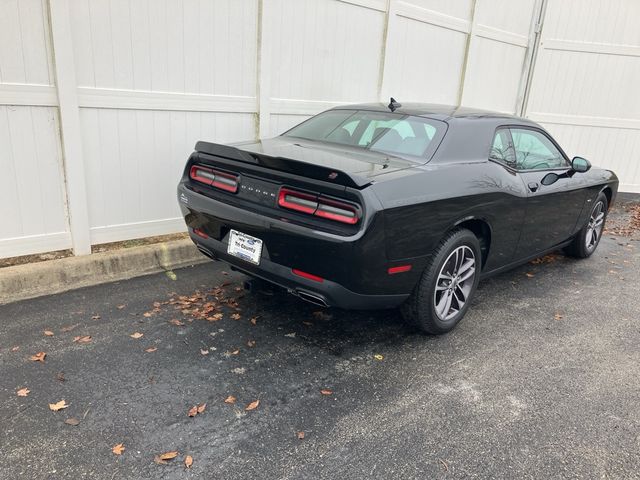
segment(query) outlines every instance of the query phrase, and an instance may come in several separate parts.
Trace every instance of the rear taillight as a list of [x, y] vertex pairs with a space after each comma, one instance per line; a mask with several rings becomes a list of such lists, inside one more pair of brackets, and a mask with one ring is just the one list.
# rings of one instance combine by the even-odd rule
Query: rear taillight
[[197, 165], [193, 165], [190, 170], [190, 178], [195, 181], [223, 190], [233, 193], [237, 193], [239, 182], [239, 177], [236, 175]]
[[359, 221], [360, 215], [360, 208], [353, 204], [344, 202], [314, 194], [292, 190], [284, 187], [279, 190], [278, 203], [280, 207], [304, 213], [347, 224], [355, 224]]

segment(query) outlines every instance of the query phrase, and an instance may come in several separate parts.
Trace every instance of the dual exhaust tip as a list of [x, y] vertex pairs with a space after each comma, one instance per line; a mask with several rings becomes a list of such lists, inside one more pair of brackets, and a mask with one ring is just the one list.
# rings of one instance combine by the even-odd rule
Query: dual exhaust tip
[[[320, 295], [304, 290], [288, 288], [287, 292], [303, 300], [318, 306], [325, 307], [329, 306], [326, 300]], [[261, 279], [252, 278], [245, 281], [243, 284], [244, 289], [253, 293], [263, 291], [267, 282]]]

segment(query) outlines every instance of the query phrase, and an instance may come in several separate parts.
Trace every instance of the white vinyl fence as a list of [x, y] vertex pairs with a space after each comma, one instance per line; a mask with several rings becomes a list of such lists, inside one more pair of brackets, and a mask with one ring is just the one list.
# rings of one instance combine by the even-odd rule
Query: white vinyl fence
[[640, 2], [633, 0], [243, 0], [0, 0], [0, 258], [70, 248], [77, 254], [90, 253], [90, 245], [185, 230], [175, 198], [175, 188], [184, 163], [197, 139], [228, 142], [273, 136], [316, 113], [338, 104], [381, 100], [418, 101], [466, 105], [526, 115], [544, 124], [572, 154], [582, 154], [597, 164], [614, 168], [621, 178], [621, 190], [640, 192], [640, 98], [635, 91], [640, 83], [640, 38], [637, 32]]

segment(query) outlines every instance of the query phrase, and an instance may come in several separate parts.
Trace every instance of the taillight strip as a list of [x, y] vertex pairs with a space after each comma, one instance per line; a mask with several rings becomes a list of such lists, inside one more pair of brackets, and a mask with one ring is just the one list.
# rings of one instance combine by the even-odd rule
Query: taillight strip
[[199, 165], [193, 165], [190, 170], [190, 178], [195, 181], [223, 190], [233, 193], [236, 193], [238, 189], [239, 177], [233, 174], [223, 172]]
[[348, 203], [328, 198], [318, 194], [314, 194], [292, 190], [286, 187], [282, 187], [279, 192], [278, 203], [280, 207], [296, 211], [347, 224], [356, 224], [360, 218], [360, 208], [355, 205]]

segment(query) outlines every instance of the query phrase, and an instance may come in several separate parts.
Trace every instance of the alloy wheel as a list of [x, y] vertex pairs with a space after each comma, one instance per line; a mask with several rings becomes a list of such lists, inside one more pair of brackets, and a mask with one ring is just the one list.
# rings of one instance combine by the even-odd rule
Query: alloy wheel
[[438, 275], [434, 295], [434, 303], [436, 314], [440, 320], [446, 321], [456, 316], [466, 303], [473, 287], [476, 271], [476, 264], [475, 255], [470, 247], [463, 245], [452, 251], [445, 261]]
[[600, 201], [595, 205], [587, 226], [587, 231], [585, 239], [585, 244], [586, 248], [589, 252], [595, 249], [599, 241], [604, 225], [605, 214], [604, 209], [604, 203]]

